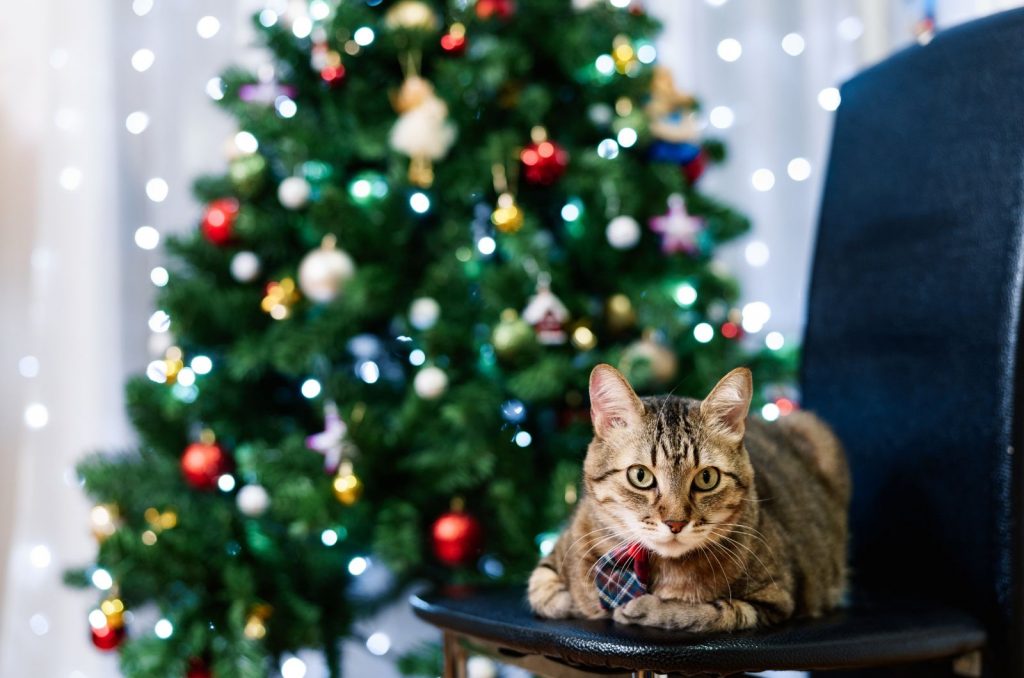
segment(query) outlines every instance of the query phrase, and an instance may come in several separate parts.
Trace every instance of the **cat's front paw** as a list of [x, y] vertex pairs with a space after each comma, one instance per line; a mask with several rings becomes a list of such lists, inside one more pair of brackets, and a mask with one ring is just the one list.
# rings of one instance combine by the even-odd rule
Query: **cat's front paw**
[[553, 619], [562, 619], [574, 616], [574, 607], [571, 595], [558, 573], [548, 566], [542, 565], [535, 569], [530, 578], [528, 588], [528, 599], [531, 607], [536, 614], [542, 617]]
[[613, 618], [616, 622], [627, 624], [650, 625], [652, 619], [657, 618], [664, 604], [656, 595], [646, 594], [635, 598], [625, 604], [615, 608], [613, 612]]

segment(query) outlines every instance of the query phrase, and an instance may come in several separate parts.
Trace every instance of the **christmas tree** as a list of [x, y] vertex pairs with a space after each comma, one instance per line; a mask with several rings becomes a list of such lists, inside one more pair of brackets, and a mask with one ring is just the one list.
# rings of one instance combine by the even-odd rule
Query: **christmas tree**
[[[632, 1], [421, 0], [298, 1], [282, 15], [266, 9], [254, 19], [274, 64], [257, 76], [237, 69], [224, 74], [211, 93], [239, 121], [224, 175], [198, 179], [195, 192], [205, 206], [197, 230], [168, 244], [173, 260], [152, 324], [173, 338], [165, 354], [127, 386], [127, 403], [140, 443], [130, 453], [93, 455], [80, 464], [100, 550], [95, 565], [68, 574], [69, 583], [100, 588], [100, 605], [89, 617], [96, 646], [119, 651], [126, 676], [261, 676], [287, 651], [320, 646], [334, 676], [340, 673], [340, 644], [355, 618], [371, 613], [414, 578], [441, 581], [522, 581], [577, 500], [580, 461], [591, 435], [585, 391], [590, 369], [602, 361], [620, 366], [640, 392], [704, 393], [730, 366], [752, 363], [760, 383], [780, 381], [786, 369], [776, 354], [745, 351], [735, 281], [712, 259], [716, 246], [747, 231], [748, 220], [698, 188], [702, 171], [724, 157], [721, 145], [702, 138], [698, 104], [655, 62], [654, 21]], [[161, 618], [154, 627], [134, 628], [126, 612], [156, 604]], [[364, 586], [359, 577], [371, 561], [392, 574], [386, 585]]]

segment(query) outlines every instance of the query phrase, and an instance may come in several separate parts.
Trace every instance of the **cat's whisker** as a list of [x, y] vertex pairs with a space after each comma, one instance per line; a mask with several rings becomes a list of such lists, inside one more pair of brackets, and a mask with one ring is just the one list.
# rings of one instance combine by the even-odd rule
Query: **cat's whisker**
[[708, 563], [716, 582], [717, 582], [717, 574], [714, 573], [714, 570], [707, 556], [710, 554], [715, 560], [718, 566], [721, 571], [727, 587], [730, 603], [732, 600], [731, 584], [728, 576], [718, 557], [711, 551], [705, 549], [706, 544], [699, 547]]
[[768, 551], [773, 559], [777, 559], [773, 550], [763, 534], [763, 533], [748, 525], [735, 523], [716, 523], [711, 527], [718, 525], [731, 528], [731, 530], [743, 535], [759, 540]]
[[774, 585], [775, 581], [771, 571], [755, 551], [748, 546], [737, 540], [723, 534], [718, 534], [717, 536], [746, 550], [756, 559], [768, 575]]
[[[584, 577], [588, 581], [593, 573], [595, 582], [596, 582], [596, 569], [601, 557], [605, 554], [601, 554], [590, 567]], [[632, 538], [621, 538], [621, 534], [619, 537], [620, 541], [614, 546], [608, 550], [608, 552], [617, 550], [633, 542]], [[585, 558], [585, 554], [581, 559], [581, 560]], [[589, 549], [587, 553], [591, 552]]]
[[615, 532], [616, 528], [609, 526], [601, 527], [586, 533], [577, 538], [567, 549], [563, 558], [567, 558], [574, 548], [583, 540], [592, 535], [604, 532]]
[[[733, 552], [724, 545], [714, 540], [708, 540], [706, 543], [731, 559], [733, 563], [739, 568], [739, 574], [746, 574], [747, 569], [746, 563], [737, 554]], [[720, 536], [716, 533], [712, 532], [712, 536]]]

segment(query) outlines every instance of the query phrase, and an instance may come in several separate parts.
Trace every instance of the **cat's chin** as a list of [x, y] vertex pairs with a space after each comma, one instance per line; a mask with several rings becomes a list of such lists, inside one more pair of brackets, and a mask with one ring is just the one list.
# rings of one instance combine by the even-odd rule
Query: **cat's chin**
[[699, 542], [691, 540], [681, 541], [674, 539], [668, 539], [655, 541], [650, 544], [650, 550], [659, 556], [666, 558], [680, 558], [694, 551], [699, 546]]

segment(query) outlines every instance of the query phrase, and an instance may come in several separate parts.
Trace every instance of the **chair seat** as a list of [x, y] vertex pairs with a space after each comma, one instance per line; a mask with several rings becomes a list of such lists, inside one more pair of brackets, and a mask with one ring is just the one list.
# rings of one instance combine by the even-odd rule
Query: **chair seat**
[[797, 620], [765, 630], [709, 635], [620, 625], [608, 620], [547, 620], [536, 617], [528, 608], [523, 588], [474, 588], [460, 587], [426, 592], [410, 598], [416, 616], [446, 631], [493, 644], [509, 654], [539, 655], [573, 666], [603, 670], [728, 674], [773, 669], [807, 670], [866, 667], [958, 657], [983, 647], [987, 636], [981, 624], [970, 615], [946, 606], [920, 601], [900, 601], [856, 594], [850, 607], [821, 618]]

